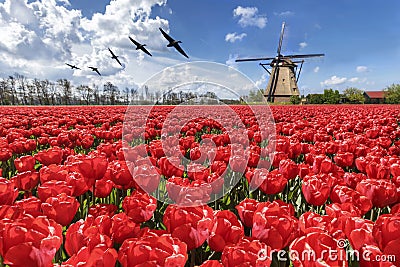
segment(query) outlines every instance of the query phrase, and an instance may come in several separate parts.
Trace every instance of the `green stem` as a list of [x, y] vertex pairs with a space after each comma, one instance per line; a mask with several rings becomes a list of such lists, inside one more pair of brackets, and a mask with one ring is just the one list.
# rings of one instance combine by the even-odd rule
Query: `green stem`
[[195, 260], [196, 252], [195, 254], [196, 250], [194, 249], [190, 251], [190, 257], [191, 255], [190, 263], [190, 267], [194, 267], [195, 265]]

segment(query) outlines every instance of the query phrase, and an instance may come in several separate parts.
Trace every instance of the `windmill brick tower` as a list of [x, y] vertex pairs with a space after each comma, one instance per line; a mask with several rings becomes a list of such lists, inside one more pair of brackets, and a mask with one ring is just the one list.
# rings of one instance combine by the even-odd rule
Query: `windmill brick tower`
[[[270, 76], [264, 95], [267, 99], [267, 101], [272, 103], [275, 102], [279, 103], [286, 102], [290, 102], [290, 97], [293, 96], [300, 95], [297, 83], [299, 78], [304, 61], [304, 58], [319, 57], [325, 56], [322, 54], [285, 55], [281, 55], [281, 50], [285, 26], [285, 22], [283, 22], [276, 57], [254, 58], [237, 59], [236, 62], [253, 61], [272, 61], [269, 63], [259, 63], [269, 74]], [[271, 66], [271, 70], [270, 70], [264, 66]], [[301, 63], [299, 70], [298, 68], [298, 64]], [[295, 62], [293, 59], [299, 60]]]

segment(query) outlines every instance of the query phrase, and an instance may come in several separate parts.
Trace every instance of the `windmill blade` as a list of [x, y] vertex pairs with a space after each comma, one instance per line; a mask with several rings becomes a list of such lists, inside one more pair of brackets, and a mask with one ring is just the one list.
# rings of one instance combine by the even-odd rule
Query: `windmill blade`
[[301, 55], [301, 54], [299, 55], [286, 55], [282, 57], [285, 58], [305, 58], [318, 57], [322, 57], [326, 55], [324, 54], [305, 54]]
[[264, 66], [266, 65], [270, 65], [268, 64], [259, 63], [260, 67], [261, 65], [263, 69], [270, 75], [271, 75], [271, 72]]
[[279, 77], [279, 73], [280, 69], [279, 67], [275, 67], [275, 69], [273, 73], [272, 77], [270, 77], [271, 81], [271, 86], [268, 93], [268, 102], [274, 102], [274, 97], [276, 89], [278, 77]]
[[304, 61], [303, 59], [301, 62], [301, 63], [299, 71], [296, 79], [296, 84], [298, 82], [302, 68]]
[[259, 61], [268, 60], [272, 60], [276, 58], [273, 57], [269, 57], [265, 58], [248, 58], [240, 59], [236, 59], [235, 62], [239, 62], [252, 61]]
[[285, 26], [285, 22], [283, 22], [282, 25], [281, 33], [279, 41], [279, 43], [277, 51], [278, 56], [282, 55], [281, 54], [280, 51], [281, 53], [281, 50], [283, 39]]

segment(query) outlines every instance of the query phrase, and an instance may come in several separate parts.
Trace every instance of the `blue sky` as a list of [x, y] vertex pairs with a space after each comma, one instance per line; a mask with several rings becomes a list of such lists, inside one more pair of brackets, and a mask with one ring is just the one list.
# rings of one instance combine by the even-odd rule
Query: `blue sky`
[[[75, 86], [82, 83], [101, 84], [109, 80], [122, 87], [140, 84], [165, 67], [179, 63], [200, 60], [229, 64], [248, 76], [262, 89], [266, 86], [268, 75], [256, 62], [234, 64], [234, 58], [241, 57], [275, 56], [282, 22], [287, 22], [282, 54], [326, 53], [325, 58], [306, 59], [299, 82], [301, 92], [309, 93], [322, 92], [324, 88], [344, 89], [351, 86], [367, 90], [380, 90], [393, 83], [400, 83], [400, 33], [400, 1], [388, 0], [384, 2], [353, 0], [324, 1], [316, 0], [283, 1], [245, 0], [117, 0], [111, 1], [95, 0], [32, 0], [0, 0], [0, 27], [3, 37], [0, 41], [0, 75], [5, 77], [16, 72], [23, 74], [29, 78], [47, 78], [51, 80], [66, 78], [73, 80]], [[182, 47], [189, 56], [189, 61], [172, 49], [165, 47], [166, 43], [157, 28], [163, 27], [173, 37], [182, 41]], [[152, 58], [135, 51], [127, 38], [128, 34], [146, 45], [153, 54]], [[107, 47], [111, 47], [121, 58], [125, 68], [120, 68], [110, 59]], [[98, 66], [104, 76], [98, 77], [85, 67], [91, 65]], [[65, 66], [65, 61], [81, 66], [83, 70], [72, 71]]]

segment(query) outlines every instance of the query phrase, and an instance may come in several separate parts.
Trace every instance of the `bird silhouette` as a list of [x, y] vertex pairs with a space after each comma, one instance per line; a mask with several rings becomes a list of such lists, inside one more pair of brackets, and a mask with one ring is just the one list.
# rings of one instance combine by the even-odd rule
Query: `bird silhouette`
[[89, 67], [92, 71], [96, 72], [100, 77], [101, 75], [99, 71], [98, 68], [94, 67]]
[[74, 65], [73, 65], [66, 63], [64, 63], [72, 69], [76, 69], [81, 70], [80, 68]]
[[133, 39], [129, 36], [129, 40], [130, 39], [132, 43], [136, 45], [136, 50], [141, 50], [145, 53], [150, 56], [152, 56], [152, 54], [143, 46], [146, 46], [146, 44], [141, 44]]
[[117, 57], [109, 47], [108, 49], [112, 56], [111, 58], [115, 59], [119, 64], [119, 66], [120, 64], [122, 68], [123, 67], [119, 59], [118, 60], [118, 55]]
[[166, 46], [169, 47], [176, 47], [174, 48], [184, 56], [187, 58], [189, 58], [182, 48], [180, 47], [179, 43], [183, 43], [180, 41], [175, 40], [170, 36], [161, 28], [159, 28], [159, 29], [163, 35], [169, 42], [170, 43]]

